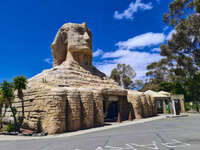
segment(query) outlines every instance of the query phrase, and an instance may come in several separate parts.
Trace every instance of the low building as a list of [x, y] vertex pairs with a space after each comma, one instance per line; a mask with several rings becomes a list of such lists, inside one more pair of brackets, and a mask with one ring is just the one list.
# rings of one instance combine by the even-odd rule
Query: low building
[[167, 109], [168, 111], [168, 107], [170, 107], [170, 109], [173, 109], [169, 106], [171, 106], [170, 96], [162, 94], [161, 93], [149, 90], [145, 92], [145, 94], [149, 94], [154, 101], [155, 102], [156, 110], [158, 114], [161, 113], [167, 114], [168, 113]]
[[184, 96], [183, 94], [171, 94], [167, 92], [163, 91], [161, 91], [158, 93], [169, 96], [172, 104], [172, 106], [170, 106], [175, 108], [173, 109], [171, 109], [172, 114], [173, 114], [175, 113], [174, 109], [176, 109], [176, 115], [178, 112], [178, 114], [183, 113], [185, 113], [185, 105], [184, 101], [185, 103]]

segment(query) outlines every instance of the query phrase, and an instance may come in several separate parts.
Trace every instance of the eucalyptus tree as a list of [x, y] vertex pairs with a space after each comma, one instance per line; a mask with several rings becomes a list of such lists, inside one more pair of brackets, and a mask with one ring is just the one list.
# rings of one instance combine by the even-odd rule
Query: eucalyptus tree
[[160, 54], [166, 57], [169, 63], [173, 64], [173, 65], [172, 69], [176, 76], [180, 76], [182, 80], [183, 79], [189, 78], [196, 74], [200, 69], [200, 0], [175, 0], [169, 4], [169, 9], [168, 13], [165, 13], [163, 17], [165, 23], [169, 25], [174, 28], [174, 32], [172, 35], [171, 39], [167, 41], [167, 44], [164, 44], [160, 46], [161, 50]]
[[[200, 89], [199, 85], [195, 82], [192, 81], [197, 80], [200, 69], [200, 0], [175, 0], [169, 4], [169, 8], [168, 12], [164, 14], [163, 18], [165, 23], [171, 27], [174, 30], [171, 38], [165, 43], [160, 46], [161, 51], [160, 52], [161, 56], [165, 56], [161, 61], [150, 64], [147, 68], [149, 72], [148, 71], [146, 75], [150, 77], [150, 82], [153, 81], [157, 84], [164, 82], [174, 82], [178, 84], [171, 84], [176, 86], [180, 84], [183, 88], [187, 90], [186, 95], [192, 95], [193, 89], [189, 88], [191, 82], [197, 86], [197, 89]], [[193, 99], [195, 97], [189, 97]]]
[[113, 79], [118, 83], [119, 83], [119, 85], [126, 89], [132, 88], [133, 83], [132, 79], [136, 76], [136, 74], [134, 70], [130, 65], [122, 64], [118, 64], [111, 72], [110, 78], [111, 77]]

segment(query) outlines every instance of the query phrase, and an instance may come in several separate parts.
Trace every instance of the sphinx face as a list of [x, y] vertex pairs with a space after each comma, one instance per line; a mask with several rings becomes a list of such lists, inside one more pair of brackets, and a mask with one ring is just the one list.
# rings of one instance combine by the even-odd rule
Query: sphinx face
[[86, 23], [80, 24], [67, 23], [62, 26], [56, 35], [51, 47], [52, 49], [52, 53], [53, 57], [54, 65], [55, 66], [62, 64], [65, 61], [71, 62], [75, 61], [79, 63], [80, 64], [84, 64], [88, 65], [91, 64], [92, 60], [92, 40], [91, 33], [87, 27]]
[[91, 52], [92, 50], [92, 45], [91, 34], [87, 27], [82, 24], [81, 25], [75, 26], [70, 30], [67, 33], [68, 40], [67, 38], [68, 44], [68, 50], [72, 52]]

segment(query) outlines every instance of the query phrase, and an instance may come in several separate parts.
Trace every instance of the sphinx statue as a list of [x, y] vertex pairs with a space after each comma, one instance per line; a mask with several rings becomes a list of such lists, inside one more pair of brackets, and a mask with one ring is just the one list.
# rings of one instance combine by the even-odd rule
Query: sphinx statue
[[[124, 98], [127, 94], [127, 91], [123, 90], [119, 85], [92, 65], [92, 35], [86, 24], [87, 23], [78, 24], [70, 23], [66, 23], [59, 29], [51, 46], [53, 59], [53, 67], [49, 69], [45, 70], [31, 78], [28, 81], [27, 89], [22, 92], [24, 92], [25, 110], [25, 116], [23, 128], [27, 128], [36, 131], [40, 130], [41, 131], [50, 134], [60, 133], [70, 131], [72, 131], [104, 125], [104, 116], [103, 105], [104, 101], [113, 101], [111, 100], [119, 101], [120, 107], [124, 107], [125, 102]], [[16, 106], [19, 116], [21, 112], [21, 104], [20, 99], [16, 96], [14, 106]], [[126, 116], [127, 110], [121, 108], [120, 112], [122, 116]], [[6, 119], [9, 123], [11, 113], [8, 111]]]
[[[86, 23], [79, 24], [69, 23], [65, 23], [58, 31], [51, 45], [53, 60], [53, 67], [49, 69], [45, 70], [29, 79], [28, 82], [27, 89], [23, 90], [24, 96], [24, 105], [25, 115], [23, 128], [32, 130], [36, 132], [43, 132], [49, 134], [53, 134], [90, 128], [104, 125], [104, 118], [109, 115], [116, 118], [121, 118], [120, 122], [129, 118], [134, 118], [130, 115], [135, 114], [135, 118], [138, 119], [154, 114], [150, 111], [154, 106], [154, 101], [150, 96], [140, 92], [136, 92], [129, 90], [128, 92], [120, 87], [116, 82], [108, 77], [94, 66], [92, 64], [92, 35], [86, 24]], [[19, 117], [21, 114], [21, 102], [16, 93], [13, 105], [17, 110]], [[12, 114], [10, 110], [7, 110], [6, 116], [3, 122], [6, 123], [12, 121]], [[116, 112], [110, 112], [114, 110]]]

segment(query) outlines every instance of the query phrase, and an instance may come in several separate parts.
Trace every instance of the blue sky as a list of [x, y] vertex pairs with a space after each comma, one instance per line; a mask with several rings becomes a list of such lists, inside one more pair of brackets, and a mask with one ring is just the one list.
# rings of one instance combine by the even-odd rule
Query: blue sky
[[86, 22], [91, 30], [93, 35], [93, 51], [94, 53], [93, 64], [102, 71], [109, 75], [110, 71], [115, 67], [117, 63], [124, 63], [129, 64], [133, 67], [137, 74], [137, 79], [143, 79], [146, 71], [146, 65], [161, 58], [159, 54], [159, 46], [169, 38], [173, 30], [165, 25], [162, 20], [163, 13], [168, 11], [168, 4], [173, 0], [83, 0], [50, 0], [46, 1], [36, 0], [10, 0], [8, 1], [1, 1], [0, 10], [0, 40], [1, 46], [0, 69], [0, 82], [7, 80], [11, 81], [12, 78], [18, 75], [24, 75], [29, 78], [41, 72], [41, 71], [52, 67], [51, 60], [51, 51], [50, 46], [58, 30], [63, 24], [68, 22], [79, 23]]

